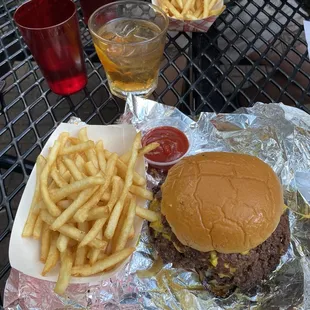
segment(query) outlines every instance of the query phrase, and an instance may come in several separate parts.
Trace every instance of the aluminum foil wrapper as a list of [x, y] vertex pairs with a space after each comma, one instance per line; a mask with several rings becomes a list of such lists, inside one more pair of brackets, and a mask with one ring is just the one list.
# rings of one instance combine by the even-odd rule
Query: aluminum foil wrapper
[[[231, 309], [280, 309], [310, 309], [310, 221], [309, 217], [310, 185], [310, 115], [300, 110], [280, 104], [256, 104], [251, 108], [243, 108], [231, 114], [202, 113], [199, 118], [195, 121], [181, 113], [178, 109], [137, 97], [130, 97], [127, 101], [125, 112], [120, 123], [132, 123], [138, 130], [157, 119], [171, 124], [175, 121], [183, 121], [192, 131], [191, 154], [207, 151], [226, 151], [250, 154], [260, 158], [271, 166], [281, 179], [284, 189], [286, 203], [290, 209], [291, 244], [288, 251], [282, 258], [277, 270], [250, 294], [243, 294], [237, 291], [225, 299], [216, 298], [202, 287], [197, 275], [193, 270], [176, 269], [170, 264], [158, 268], [158, 259], [151, 243], [147, 223], [143, 227], [140, 240], [130, 262], [122, 272], [108, 281], [102, 281], [95, 284], [73, 284], [69, 286], [66, 296], [61, 297], [53, 292], [54, 283], [31, 278], [13, 269], [6, 284], [4, 306], [8, 309], [154, 309], [206, 309], [210, 310]], [[156, 187], [161, 180], [160, 174], [147, 173], [149, 188]]]

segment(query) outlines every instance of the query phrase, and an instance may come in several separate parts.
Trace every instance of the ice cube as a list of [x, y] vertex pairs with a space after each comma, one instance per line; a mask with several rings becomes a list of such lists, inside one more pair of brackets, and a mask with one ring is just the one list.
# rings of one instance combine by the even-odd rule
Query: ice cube
[[136, 28], [136, 24], [132, 21], [123, 21], [117, 25], [115, 29], [115, 33], [120, 37], [126, 37], [130, 36], [131, 33], [135, 32]]
[[124, 47], [123, 45], [113, 44], [109, 44], [107, 47], [107, 55], [108, 55], [113, 58], [117, 57], [121, 57], [123, 55], [124, 51]]
[[139, 26], [141, 27], [137, 27], [134, 34], [135, 37], [140, 39], [141, 41], [144, 40], [148, 40], [153, 38], [157, 35], [156, 34], [153, 30], [146, 27], [145, 27]]
[[133, 8], [131, 11], [132, 17], [142, 17], [140, 16], [144, 13], [143, 12], [141, 8], [137, 6], [138, 7]]

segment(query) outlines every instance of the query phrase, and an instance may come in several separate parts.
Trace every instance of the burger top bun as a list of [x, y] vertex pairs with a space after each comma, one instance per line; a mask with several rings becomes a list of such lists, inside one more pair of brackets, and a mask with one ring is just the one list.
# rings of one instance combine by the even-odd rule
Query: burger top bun
[[183, 244], [199, 251], [206, 252], [214, 250], [221, 253], [241, 253], [256, 247], [270, 237], [278, 225], [284, 207], [282, 187], [277, 176], [269, 166], [259, 159], [253, 156], [230, 153], [219, 152], [215, 153], [203, 153], [193, 156], [186, 157], [170, 169], [166, 180], [162, 187], [162, 201], [161, 210], [179, 241]]

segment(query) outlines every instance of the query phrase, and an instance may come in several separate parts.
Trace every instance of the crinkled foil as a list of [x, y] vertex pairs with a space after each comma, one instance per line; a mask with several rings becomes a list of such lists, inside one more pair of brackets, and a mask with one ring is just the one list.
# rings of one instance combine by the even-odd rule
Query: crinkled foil
[[[283, 256], [277, 269], [268, 279], [249, 294], [242, 294], [237, 291], [225, 299], [216, 298], [203, 288], [196, 273], [191, 270], [175, 269], [169, 264], [164, 266], [148, 277], [140, 270], [148, 270], [158, 259], [149, 238], [147, 224], [144, 225], [136, 251], [127, 267], [118, 275], [109, 281], [103, 281], [90, 285], [81, 284], [70, 285], [66, 297], [60, 297], [53, 293], [54, 283], [38, 280], [12, 270], [5, 289], [5, 305], [7, 309], [187, 309], [206, 309], [210, 310], [231, 309], [251, 309], [255, 310], [284, 309], [310, 309], [310, 223], [309, 215], [310, 187], [310, 115], [300, 110], [280, 104], [256, 104], [251, 108], [243, 108], [231, 114], [202, 113], [196, 122], [172, 107], [162, 105], [152, 101], [131, 96], [127, 101], [126, 110], [120, 122], [131, 122], [138, 130], [155, 119], [171, 124], [176, 120], [183, 121], [192, 131], [192, 154], [204, 151], [227, 151], [251, 154], [260, 158], [270, 165], [282, 180], [286, 203], [290, 209], [290, 222], [292, 238], [288, 252]], [[150, 188], [158, 185], [160, 179], [157, 175], [147, 174]]]

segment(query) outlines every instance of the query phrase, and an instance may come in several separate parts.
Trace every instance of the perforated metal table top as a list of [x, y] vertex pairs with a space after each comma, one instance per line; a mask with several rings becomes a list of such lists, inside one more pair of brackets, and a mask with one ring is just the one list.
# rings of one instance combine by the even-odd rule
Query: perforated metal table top
[[[225, 11], [215, 23], [208, 33], [189, 33], [169, 32], [159, 80], [159, 85], [152, 97], [160, 102], [176, 106], [188, 115], [195, 116], [202, 111], [231, 112], [241, 106], [251, 105], [257, 101], [266, 102], [282, 102], [301, 108], [310, 114], [309, 85], [308, 74], [310, 67], [303, 29], [302, 20], [308, 18], [306, 11], [308, 6], [306, 0], [302, 3], [292, 1], [237, 0], [227, 2]], [[13, 0], [0, 0], [0, 87], [4, 87], [0, 100], [0, 224], [0, 284], [3, 288], [10, 267], [7, 254], [10, 234], [17, 207], [35, 159], [50, 135], [59, 123], [67, 121], [73, 114], [89, 124], [109, 124], [115, 122], [122, 113], [125, 104], [122, 100], [112, 97], [109, 91], [104, 71], [95, 53], [89, 33], [84, 23], [79, 8], [80, 26], [86, 60], [88, 76], [88, 86], [78, 93], [67, 97], [63, 97], [53, 94], [49, 89], [41, 73], [15, 27], [12, 17], [15, 10], [23, 1]]]

